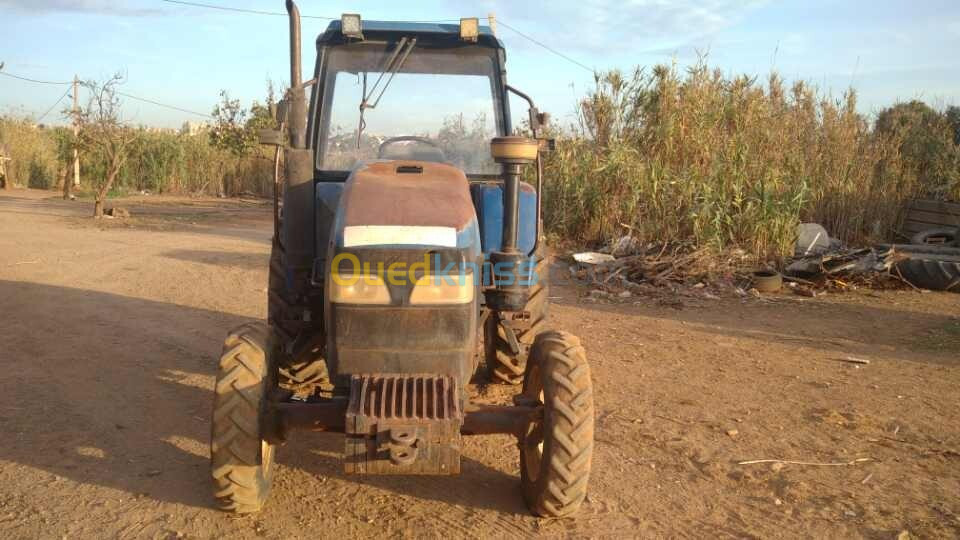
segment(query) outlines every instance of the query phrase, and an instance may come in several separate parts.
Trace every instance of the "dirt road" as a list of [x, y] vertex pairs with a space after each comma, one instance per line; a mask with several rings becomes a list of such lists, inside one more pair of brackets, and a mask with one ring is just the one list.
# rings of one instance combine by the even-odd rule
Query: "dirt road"
[[[337, 459], [343, 443], [338, 435], [301, 433], [279, 451], [278, 480], [263, 514], [235, 519], [211, 509], [207, 449], [213, 375], [221, 341], [229, 327], [264, 316], [270, 220], [268, 207], [251, 204], [181, 201], [131, 203], [136, 216], [131, 225], [87, 219], [91, 205], [50, 199], [50, 193], [19, 190], [0, 196], [0, 538], [207, 538], [227, 536], [276, 538], [377, 536], [510, 537], [531, 535], [589, 537], [843, 537], [894, 538], [903, 530], [916, 537], [957, 537], [960, 527], [960, 295], [884, 292], [811, 299], [775, 295], [771, 301], [709, 300], [679, 308], [645, 300], [619, 305], [587, 303], [573, 287], [554, 287], [552, 322], [582, 336], [592, 363], [598, 419], [596, 455], [589, 499], [576, 519], [540, 520], [528, 516], [518, 490], [518, 455], [507, 436], [467, 440], [462, 475], [453, 478], [347, 477]], [[850, 466], [736, 464], [742, 460], [777, 459], [840, 464], [869, 457]], [[838, 361], [847, 356], [870, 359], [869, 366]]]

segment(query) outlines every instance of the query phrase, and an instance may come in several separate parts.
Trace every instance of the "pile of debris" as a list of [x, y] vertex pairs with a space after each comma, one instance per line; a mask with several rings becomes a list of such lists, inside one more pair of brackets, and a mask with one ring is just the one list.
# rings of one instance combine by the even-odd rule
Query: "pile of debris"
[[904, 282], [892, 271], [898, 258], [896, 252], [889, 246], [877, 246], [866, 248], [847, 248], [837, 247], [821, 253], [807, 255], [793, 259], [784, 269], [784, 278], [797, 293], [807, 296], [816, 296], [819, 292], [855, 290], [859, 288], [901, 288]]
[[[833, 290], [842, 291], [864, 287], [876, 289], [910, 287], [923, 290], [960, 291], [960, 249], [949, 241], [955, 242], [955, 236], [945, 236], [940, 228], [915, 235], [912, 244], [881, 244], [867, 248], [845, 249], [838, 240], [828, 238], [822, 226], [814, 224], [801, 224], [798, 228], [797, 252], [784, 271], [784, 279], [790, 282], [797, 292], [813, 296], [819, 291]], [[924, 234], [929, 232], [942, 234]]]
[[[590, 296], [595, 298], [626, 299], [635, 296], [663, 296], [667, 294], [678, 297], [689, 297], [715, 299], [733, 292], [737, 287], [738, 276], [736, 269], [741, 267], [751, 258], [742, 250], [733, 250], [720, 256], [708, 250], [687, 244], [655, 244], [639, 245], [629, 237], [624, 237], [614, 244], [611, 253], [597, 252], [581, 252], [572, 255], [573, 263], [568, 268], [575, 283], [591, 287]], [[630, 249], [623, 249], [623, 245], [630, 245]]]
[[591, 288], [590, 297], [608, 299], [627, 299], [633, 296], [673, 297], [680, 303], [684, 297], [717, 299], [723, 296], [756, 296], [786, 288], [801, 296], [815, 297], [828, 292], [844, 292], [862, 288], [877, 289], [905, 288], [960, 291], [960, 246], [899, 244], [851, 248], [830, 237], [822, 226], [815, 224], [801, 224], [798, 229], [794, 256], [776, 265], [782, 272], [775, 271], [772, 266], [751, 272], [759, 262], [743, 250], [735, 249], [719, 253], [687, 244], [642, 244], [626, 235], [603, 251], [574, 253], [569, 270], [574, 282]]

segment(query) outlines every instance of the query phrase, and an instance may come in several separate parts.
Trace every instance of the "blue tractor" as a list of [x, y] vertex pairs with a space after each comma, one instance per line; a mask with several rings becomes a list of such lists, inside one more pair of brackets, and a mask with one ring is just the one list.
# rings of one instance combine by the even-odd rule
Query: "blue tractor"
[[[459, 25], [362, 21], [359, 15], [345, 15], [318, 37], [314, 76], [306, 82], [301, 76], [299, 11], [290, 0], [291, 87], [276, 109], [277, 129], [261, 132], [261, 143], [276, 145], [276, 188], [267, 324], [246, 324], [231, 331], [225, 339], [215, 391], [211, 444], [211, 469], [215, 495], [224, 510], [245, 514], [262, 509], [272, 483], [275, 449], [296, 429], [344, 433], [344, 469], [347, 474], [458, 474], [463, 436], [499, 433], [514, 434], [519, 444], [522, 492], [531, 511], [540, 516], [565, 516], [576, 510], [586, 495], [593, 445], [594, 415], [590, 374], [583, 348], [573, 334], [545, 329], [548, 273], [541, 240], [540, 219], [542, 176], [540, 154], [551, 142], [541, 137], [546, 118], [526, 95], [507, 84], [503, 43], [476, 19], [463, 19]], [[485, 405], [471, 401], [471, 380], [521, 385], [510, 405]], [[514, 136], [508, 96], [514, 94], [529, 104], [529, 137]], [[525, 169], [535, 167], [536, 187], [520, 180]]]

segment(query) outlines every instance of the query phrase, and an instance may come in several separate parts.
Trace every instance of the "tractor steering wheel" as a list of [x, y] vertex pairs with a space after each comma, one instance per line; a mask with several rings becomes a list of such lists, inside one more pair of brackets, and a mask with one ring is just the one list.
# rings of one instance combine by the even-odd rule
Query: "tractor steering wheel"
[[415, 136], [399, 136], [386, 139], [380, 145], [378, 149], [378, 158], [383, 159], [386, 157], [387, 152], [385, 151], [388, 146], [393, 144], [405, 142], [415, 142], [424, 144], [429, 146], [436, 150], [439, 154], [440, 159], [437, 161], [446, 162], [446, 157], [444, 151], [437, 143], [425, 137]]

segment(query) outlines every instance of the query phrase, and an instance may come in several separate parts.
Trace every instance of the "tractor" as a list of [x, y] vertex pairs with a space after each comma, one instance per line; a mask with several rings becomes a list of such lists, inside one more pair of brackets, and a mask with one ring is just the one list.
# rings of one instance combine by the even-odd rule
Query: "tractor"
[[[553, 146], [543, 134], [547, 118], [526, 94], [507, 84], [504, 46], [492, 30], [474, 18], [451, 24], [366, 21], [354, 13], [333, 21], [317, 39], [317, 57], [312, 79], [304, 81], [301, 72], [300, 14], [293, 0], [286, 1], [290, 27], [290, 87], [275, 108], [276, 126], [260, 133], [260, 143], [274, 146], [275, 193], [266, 324], [246, 324], [232, 330], [225, 339], [215, 389], [211, 439], [211, 475], [219, 507], [233, 513], [256, 513], [265, 504], [275, 471], [275, 451], [296, 429], [343, 433], [345, 474], [458, 475], [462, 440], [471, 435], [511, 434], [518, 442], [522, 495], [532, 513], [551, 518], [573, 514], [586, 496], [593, 446], [594, 414], [590, 373], [583, 346], [573, 334], [546, 329], [548, 271], [541, 232], [542, 154]], [[511, 404], [493, 405], [472, 400], [472, 381], [517, 385]], [[525, 136], [515, 135], [509, 106], [511, 93], [529, 106]]]

